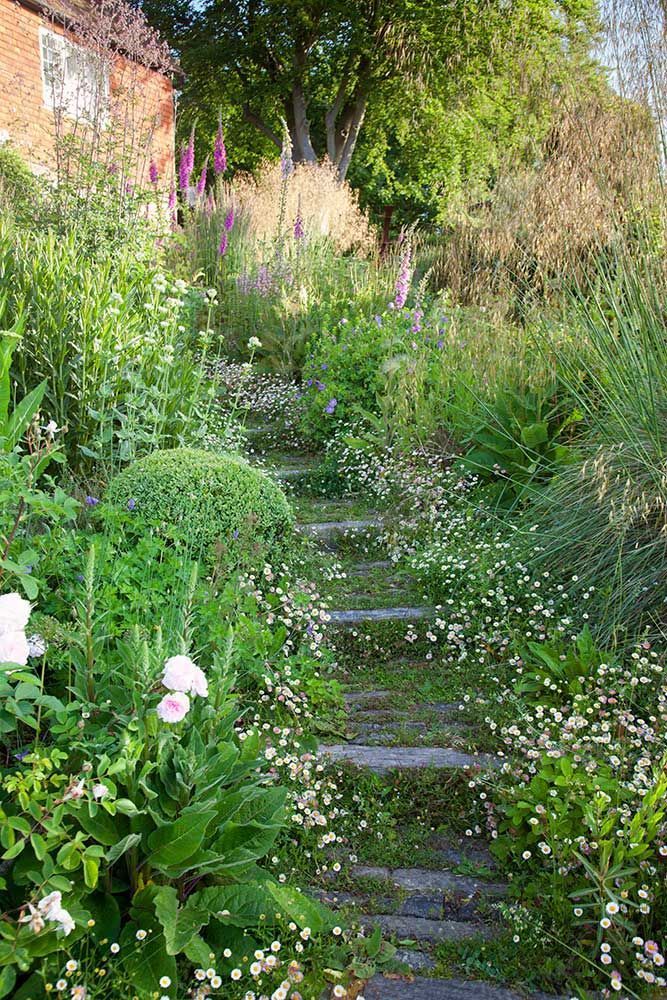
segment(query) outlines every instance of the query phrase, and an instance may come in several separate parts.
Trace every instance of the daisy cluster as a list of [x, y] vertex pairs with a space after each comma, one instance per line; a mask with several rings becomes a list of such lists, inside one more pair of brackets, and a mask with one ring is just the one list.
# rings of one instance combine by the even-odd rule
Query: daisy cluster
[[[157, 974], [153, 996], [159, 1000], [172, 1000], [177, 995], [199, 1000], [211, 997], [219, 997], [225, 1000], [304, 1000], [311, 995], [316, 982], [321, 987], [318, 972], [314, 981], [310, 972], [317, 957], [313, 952], [313, 933], [308, 926], [300, 928], [293, 922], [281, 922], [273, 929], [278, 934], [264, 947], [258, 947], [252, 936], [247, 936], [247, 944], [224, 948], [219, 956], [209, 953], [210, 966], [194, 968], [186, 982], [176, 983], [169, 974]], [[70, 1000], [100, 1000], [119, 995], [124, 988], [132, 992], [132, 987], [127, 983], [123, 962], [129, 957], [138, 956], [151, 940], [151, 930], [139, 928], [132, 939], [122, 944], [105, 938], [93, 949], [84, 941], [66, 962], [56, 979], [44, 983], [44, 990], [47, 995]], [[332, 995], [343, 1000], [349, 995], [343, 985], [334, 985]], [[343, 938], [343, 929], [335, 926], [331, 932], [334, 948]], [[95, 921], [89, 921], [89, 927], [94, 927]]]
[[[282, 444], [292, 444], [297, 446], [302, 442], [297, 430], [302, 408], [300, 385], [288, 377], [259, 371], [250, 363], [233, 362], [222, 357], [208, 363], [208, 373], [222, 389], [226, 399], [234, 401], [236, 408], [260, 418], [267, 426], [267, 430], [275, 435], [279, 434]], [[275, 424], [275, 429], [271, 431], [270, 424]]]
[[[570, 681], [569, 690], [562, 679], [551, 682], [545, 669], [536, 671], [545, 692], [536, 691], [531, 698], [515, 699], [516, 720], [499, 731], [509, 759], [491, 797], [484, 781], [470, 782], [479, 788], [491, 837], [501, 839], [500, 849], [518, 855], [530, 874], [537, 863], [563, 881], [563, 892], [573, 899], [572, 919], [584, 940], [596, 939], [594, 960], [613, 991], [621, 991], [628, 974], [651, 986], [664, 987], [664, 925], [667, 882], [667, 819], [663, 808], [667, 785], [663, 767], [667, 756], [667, 690], [662, 657], [645, 642], [626, 657], [605, 660]], [[516, 684], [520, 688], [531, 671], [531, 664], [518, 657], [514, 659]]]
[[255, 614], [260, 617], [271, 627], [283, 626], [287, 633], [282, 647], [285, 657], [289, 656], [301, 648], [317, 659], [321, 658], [328, 616], [325, 605], [316, 587], [308, 581], [292, 579], [287, 565], [274, 570], [269, 564], [265, 564], [260, 574], [246, 574], [240, 578], [239, 588], [256, 601]]

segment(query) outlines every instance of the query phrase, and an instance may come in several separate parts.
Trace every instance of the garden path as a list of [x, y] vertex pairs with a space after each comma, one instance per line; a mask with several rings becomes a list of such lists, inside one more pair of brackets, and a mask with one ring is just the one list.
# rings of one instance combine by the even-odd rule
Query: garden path
[[[520, 1000], [518, 994], [482, 981], [436, 978], [443, 946], [457, 947], [462, 942], [479, 942], [481, 947], [499, 931], [493, 903], [504, 896], [507, 887], [494, 877], [492, 858], [485, 846], [468, 838], [434, 832], [427, 852], [407, 842], [403, 855], [411, 858], [411, 867], [390, 867], [379, 864], [355, 864], [347, 874], [349, 892], [313, 886], [312, 893], [335, 909], [340, 908], [369, 930], [379, 926], [385, 936], [398, 944], [398, 957], [412, 971], [404, 976], [375, 975], [361, 991], [368, 1000]], [[345, 740], [320, 746], [322, 758], [375, 772], [383, 782], [407, 772], [417, 811], [421, 782], [427, 774], [445, 796], [449, 783], [466, 788], [470, 771], [496, 767], [497, 757], [475, 751], [475, 741], [460, 718], [459, 703], [415, 700], [403, 661], [390, 651], [383, 662], [374, 656], [372, 672], [362, 667], [347, 673]], [[299, 518], [299, 531], [327, 556], [346, 548], [346, 577], [357, 593], [348, 593], [330, 612], [330, 630], [344, 638], [360, 639], [367, 628], [394, 628], [429, 618], [432, 608], [396, 599], [405, 596], [386, 559], [369, 559], [368, 547], [361, 543], [355, 554], [355, 538], [367, 539], [382, 526], [382, 516], [346, 517], [344, 501], [299, 502], [299, 482], [310, 472], [302, 454], [284, 455], [274, 473], [292, 493]], [[378, 688], [373, 679], [384, 669], [393, 682], [390, 688]], [[427, 673], [431, 665], [423, 661], [418, 667]], [[435, 816], [431, 828], [435, 832], [441, 824]], [[319, 590], [328, 591], [323, 581]]]

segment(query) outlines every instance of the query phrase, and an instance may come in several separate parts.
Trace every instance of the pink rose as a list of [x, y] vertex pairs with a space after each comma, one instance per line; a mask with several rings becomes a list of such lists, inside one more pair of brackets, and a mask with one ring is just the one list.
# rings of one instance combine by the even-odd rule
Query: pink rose
[[208, 685], [206, 677], [202, 670], [188, 657], [183, 655], [177, 655], [168, 659], [165, 664], [162, 680], [163, 685], [171, 690], [204, 697], [208, 697]]
[[159, 703], [156, 710], [159, 718], [164, 722], [172, 724], [182, 721], [188, 713], [190, 706], [190, 699], [186, 694], [179, 691], [175, 691], [163, 697]]

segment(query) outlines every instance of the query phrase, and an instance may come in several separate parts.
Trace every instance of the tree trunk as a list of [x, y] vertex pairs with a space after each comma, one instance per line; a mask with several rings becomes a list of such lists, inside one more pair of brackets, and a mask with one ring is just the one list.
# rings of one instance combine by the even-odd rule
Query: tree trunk
[[307, 107], [301, 83], [295, 83], [292, 90], [293, 129], [291, 129], [295, 156], [296, 161], [316, 163], [318, 159], [311, 142], [310, 131], [310, 123], [307, 116]]
[[367, 104], [367, 97], [364, 95], [359, 95], [355, 101], [349, 126], [337, 161], [338, 175], [341, 181], [345, 179], [352, 158], [365, 116]]

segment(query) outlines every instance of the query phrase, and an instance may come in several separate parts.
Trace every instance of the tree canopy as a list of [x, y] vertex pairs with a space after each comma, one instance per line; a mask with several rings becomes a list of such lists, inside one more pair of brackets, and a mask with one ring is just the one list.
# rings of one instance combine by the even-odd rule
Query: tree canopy
[[487, 168], [495, 139], [515, 127], [523, 133], [541, 118], [541, 107], [585, 59], [596, 23], [596, 0], [420, 0], [328, 0], [204, 0], [196, 5], [180, 0], [144, 0], [144, 10], [166, 33], [179, 54], [186, 77], [182, 106], [188, 118], [196, 114], [212, 127], [220, 107], [241, 146], [241, 166], [252, 168], [258, 160], [281, 147], [281, 120], [288, 124], [295, 161], [313, 162], [326, 155], [337, 167], [340, 175], [366, 187], [367, 201], [402, 201], [415, 207], [482, 165], [475, 163], [475, 136], [481, 140], [481, 159]]

